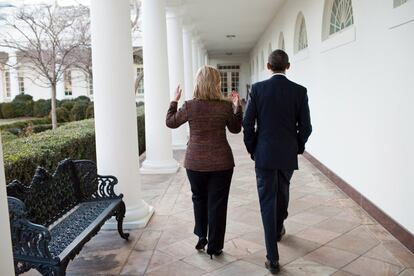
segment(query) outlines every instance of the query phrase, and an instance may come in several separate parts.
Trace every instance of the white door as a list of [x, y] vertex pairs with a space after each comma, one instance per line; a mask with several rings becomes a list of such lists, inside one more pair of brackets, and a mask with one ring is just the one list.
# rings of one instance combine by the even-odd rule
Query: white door
[[218, 70], [220, 71], [221, 81], [221, 90], [224, 96], [228, 96], [232, 91], [236, 91], [239, 92], [240, 86], [240, 65], [218, 65]]

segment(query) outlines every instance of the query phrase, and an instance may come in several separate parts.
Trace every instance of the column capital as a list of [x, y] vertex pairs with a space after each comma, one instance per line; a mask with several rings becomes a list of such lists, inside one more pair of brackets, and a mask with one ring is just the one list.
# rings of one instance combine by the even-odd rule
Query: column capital
[[168, 6], [170, 7], [166, 7], [166, 19], [172, 19], [176, 18], [178, 19], [182, 19], [183, 15], [184, 15], [184, 11], [182, 7], [180, 6]]

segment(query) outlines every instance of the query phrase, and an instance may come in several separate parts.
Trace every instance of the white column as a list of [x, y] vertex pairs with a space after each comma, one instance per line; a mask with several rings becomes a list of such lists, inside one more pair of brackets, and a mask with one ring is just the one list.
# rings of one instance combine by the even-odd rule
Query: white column
[[170, 92], [169, 85], [166, 21], [166, 13], [165, 0], [144, 0], [142, 5], [143, 23], [143, 45], [145, 104], [146, 148], [146, 159], [142, 164], [141, 172], [150, 174], [175, 173], [178, 169], [178, 162], [173, 159], [172, 148], [171, 130], [166, 127], [165, 120], [166, 113], [169, 105]]
[[193, 86], [195, 83], [195, 79], [194, 79], [197, 72], [199, 68], [199, 57], [198, 59], [199, 52], [198, 43], [198, 39], [197, 37], [193, 37], [192, 42], [192, 54], [193, 72]]
[[209, 65], [209, 60], [208, 53], [206, 50], [204, 58], [205, 60], [205, 64], [208, 65]]
[[20, 95], [19, 88], [18, 72], [17, 65], [17, 57], [15, 52], [10, 52], [9, 55], [8, 63], [10, 66], [9, 65], [10, 83], [10, 99], [13, 100], [19, 93]]
[[192, 36], [191, 31], [189, 28], [185, 27], [183, 29], [183, 40], [184, 62], [184, 72], [185, 84], [184, 89], [185, 99], [188, 100], [192, 99], [193, 93], [193, 71], [192, 50]]
[[1, 271], [2, 275], [15, 275], [13, 259], [12, 246], [10, 228], [9, 220], [8, 205], [6, 187], [5, 174], [4, 170], [3, 153], [1, 143], [1, 136], [0, 138], [0, 230], [1, 236], [0, 243], [0, 247], [2, 251], [0, 255], [0, 263]]
[[199, 51], [199, 65], [200, 67], [204, 65], [205, 65], [204, 62], [204, 50], [203, 46], [200, 46]]
[[[179, 85], [184, 89], [185, 85], [184, 78], [183, 37], [182, 27], [181, 16], [178, 10], [169, 9], [167, 12], [167, 29], [168, 51], [169, 74], [170, 86], [170, 98], [174, 99], [176, 87]], [[173, 149], [185, 149], [187, 145], [187, 131], [186, 126], [182, 126], [177, 129], [172, 130], [172, 143]], [[183, 95], [179, 103], [180, 108], [184, 102], [185, 96]]]
[[[139, 172], [139, 161], [136, 108], [135, 103], [133, 73], [131, 69], [133, 67], [129, 1], [109, 0], [91, 0], [91, 22], [93, 73], [95, 122], [96, 148], [98, 172], [104, 175], [115, 175], [120, 182], [115, 186], [117, 193], [123, 193], [127, 209], [124, 226], [126, 229], [145, 227], [155, 209], [143, 201], [141, 195], [141, 182]], [[110, 221], [106, 228], [116, 228], [115, 221]]]

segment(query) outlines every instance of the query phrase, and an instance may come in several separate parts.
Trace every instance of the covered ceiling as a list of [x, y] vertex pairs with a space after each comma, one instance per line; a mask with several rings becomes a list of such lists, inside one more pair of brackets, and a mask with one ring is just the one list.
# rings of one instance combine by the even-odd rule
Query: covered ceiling
[[[182, 3], [184, 7], [184, 21], [190, 23], [198, 33], [210, 56], [219, 55], [223, 55], [227, 53], [238, 54], [248, 54], [272, 20], [285, 1], [286, 0], [183, 0]], [[235, 35], [235, 38], [227, 38], [226, 35]]]

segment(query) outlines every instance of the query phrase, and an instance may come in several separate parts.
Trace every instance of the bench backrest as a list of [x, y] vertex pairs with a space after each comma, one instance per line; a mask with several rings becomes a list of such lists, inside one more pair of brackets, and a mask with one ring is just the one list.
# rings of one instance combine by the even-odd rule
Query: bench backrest
[[38, 167], [30, 185], [26, 185], [15, 180], [7, 186], [8, 195], [18, 198], [23, 201], [26, 207], [28, 219], [37, 224], [48, 226], [61, 217], [79, 203], [82, 199], [79, 182], [74, 171], [74, 162], [70, 160], [62, 160], [58, 165], [55, 172], [51, 175], [44, 168]]

